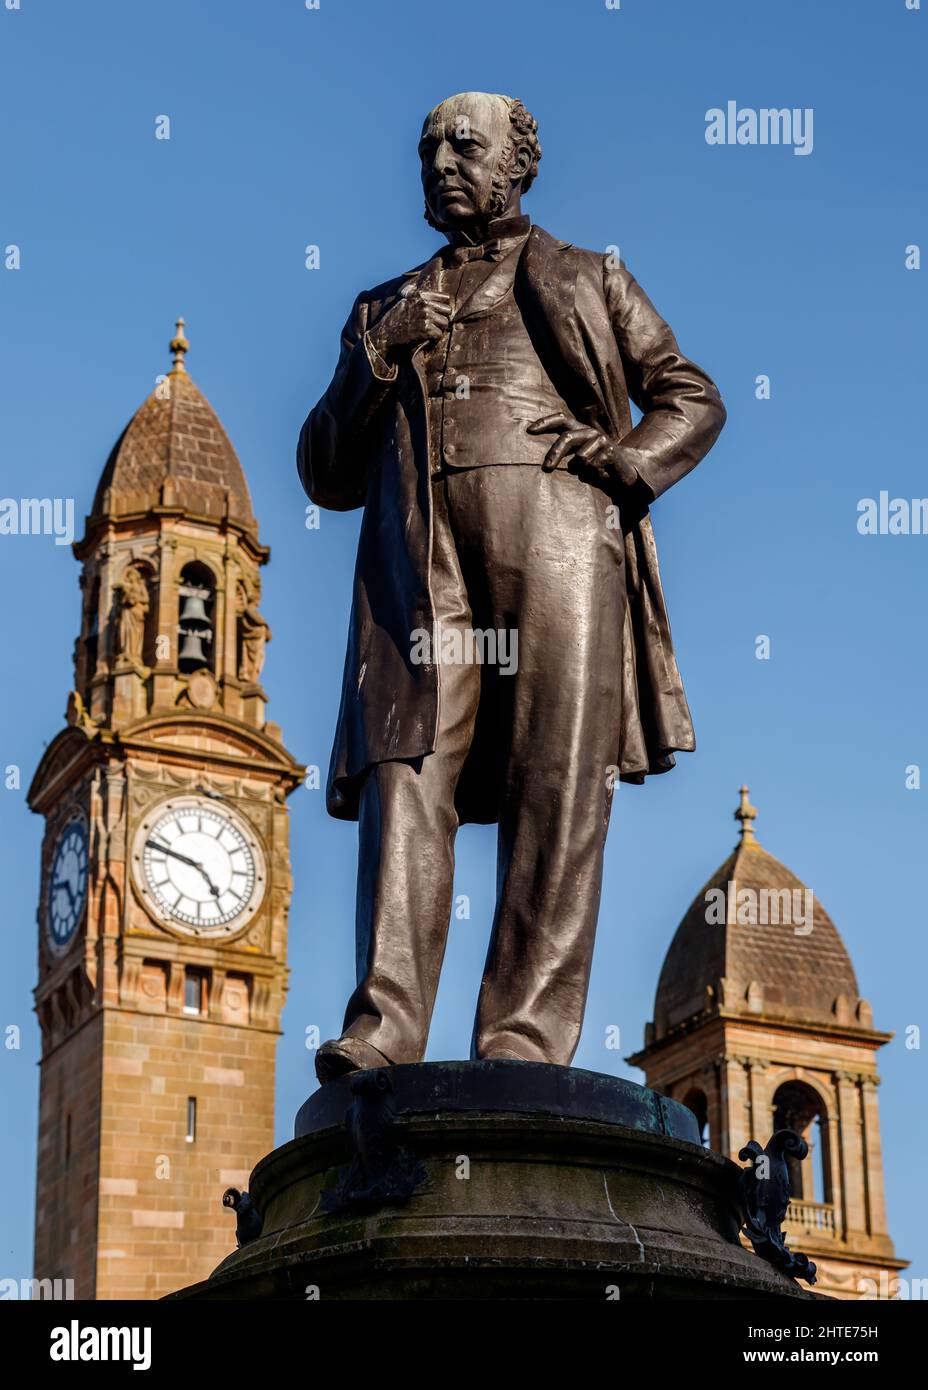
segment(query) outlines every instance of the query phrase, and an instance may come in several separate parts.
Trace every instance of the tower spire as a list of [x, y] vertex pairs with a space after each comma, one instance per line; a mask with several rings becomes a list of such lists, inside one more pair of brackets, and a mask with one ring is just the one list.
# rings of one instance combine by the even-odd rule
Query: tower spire
[[179, 317], [176, 322], [176, 332], [170, 343], [170, 349], [173, 355], [173, 366], [170, 374], [186, 374], [184, 358], [189, 347], [189, 343], [184, 333], [185, 321], [183, 317]]
[[734, 818], [740, 822], [740, 835], [741, 843], [755, 843], [756, 839], [753, 823], [757, 815], [757, 809], [750, 804], [749, 797], [749, 788], [743, 784], [740, 788], [740, 801], [739, 806], [734, 813]]

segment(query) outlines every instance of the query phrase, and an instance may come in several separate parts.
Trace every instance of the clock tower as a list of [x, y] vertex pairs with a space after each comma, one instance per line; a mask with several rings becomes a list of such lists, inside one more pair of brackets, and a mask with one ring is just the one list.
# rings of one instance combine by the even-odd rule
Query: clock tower
[[244, 1186], [253, 1164], [273, 1147], [275, 1052], [286, 987], [286, 934], [291, 887], [286, 796], [300, 784], [303, 770], [284, 747], [279, 726], [267, 720], [261, 674], [270, 631], [260, 609], [260, 569], [267, 562], [241, 465], [215, 413], [185, 370], [186, 341], [182, 319], [172, 342], [173, 365], [125, 428], [106, 463], [76, 556], [81, 563], [81, 624], [65, 727], [47, 748], [29, 791], [29, 804], [47, 823], [42, 851], [36, 1008], [42, 1036], [35, 1253], [36, 1277], [70, 1279], [77, 1299], [153, 1298], [205, 1277], [234, 1244], [233, 1222], [220, 1203], [224, 1187]]

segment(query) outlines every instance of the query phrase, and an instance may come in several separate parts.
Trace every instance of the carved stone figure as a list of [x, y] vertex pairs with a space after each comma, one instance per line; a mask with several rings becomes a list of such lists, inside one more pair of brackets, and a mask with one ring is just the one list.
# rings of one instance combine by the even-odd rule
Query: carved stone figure
[[140, 572], [133, 567], [128, 567], [117, 587], [120, 601], [118, 624], [118, 656], [136, 666], [142, 665], [146, 619], [151, 604], [147, 586]]
[[259, 611], [257, 598], [249, 599], [245, 586], [239, 582], [236, 589], [236, 610], [238, 623], [240, 652], [238, 679], [248, 683], [258, 682], [264, 664], [266, 643], [273, 637], [269, 626]]
[[[334, 379], [305, 422], [298, 445], [298, 472], [312, 502], [338, 511], [364, 506], [341, 705], [327, 791], [330, 814], [359, 821], [357, 988], [348, 1003], [342, 1037], [320, 1047], [315, 1064], [321, 1081], [357, 1068], [420, 1060], [424, 1054], [450, 917], [456, 829], [463, 820], [498, 823], [498, 897], [472, 1043], [473, 1056], [569, 1064], [578, 1042], [588, 986], [614, 780], [637, 782], [673, 767], [675, 751], [694, 747], [693, 730], [673, 651], [648, 509], [655, 499], [694, 468], [716, 440], [726, 414], [709, 376], [682, 354], [669, 327], [617, 256], [580, 249], [532, 225], [520, 206], [542, 157], [536, 122], [517, 99], [467, 92], [445, 100], [425, 118], [418, 149], [427, 220], [448, 242], [425, 262], [358, 296], [345, 325]], [[643, 413], [633, 428], [630, 401]]]

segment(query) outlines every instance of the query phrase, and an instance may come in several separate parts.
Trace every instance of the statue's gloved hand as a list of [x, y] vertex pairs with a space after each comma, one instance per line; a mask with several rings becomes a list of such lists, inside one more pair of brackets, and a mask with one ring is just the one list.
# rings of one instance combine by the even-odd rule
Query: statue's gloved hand
[[561, 412], [534, 420], [527, 428], [528, 432], [535, 434], [558, 432], [558, 437], [549, 450], [542, 466], [545, 471], [553, 471], [566, 456], [569, 470], [589, 479], [610, 486], [620, 483], [631, 487], [638, 479], [637, 471], [623, 455], [620, 442], [595, 427], [585, 425], [580, 421]]
[[450, 296], [433, 291], [412, 287], [409, 291], [401, 295], [369, 331], [368, 337], [378, 354], [388, 363], [392, 362], [397, 350], [440, 338], [448, 329], [451, 312]]

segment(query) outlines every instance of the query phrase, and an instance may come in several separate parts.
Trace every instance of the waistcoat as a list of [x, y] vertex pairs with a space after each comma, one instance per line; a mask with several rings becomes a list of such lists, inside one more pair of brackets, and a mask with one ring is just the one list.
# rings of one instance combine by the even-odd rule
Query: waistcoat
[[[428, 399], [431, 473], [493, 465], [541, 465], [557, 434], [528, 435], [526, 426], [543, 415], [569, 410], [548, 377], [525, 326], [512, 289], [515, 256], [510, 267], [502, 265], [490, 275], [463, 306], [461, 317], [453, 317], [448, 331], [426, 351], [423, 360]], [[494, 303], [491, 298], [496, 289], [502, 293]]]

